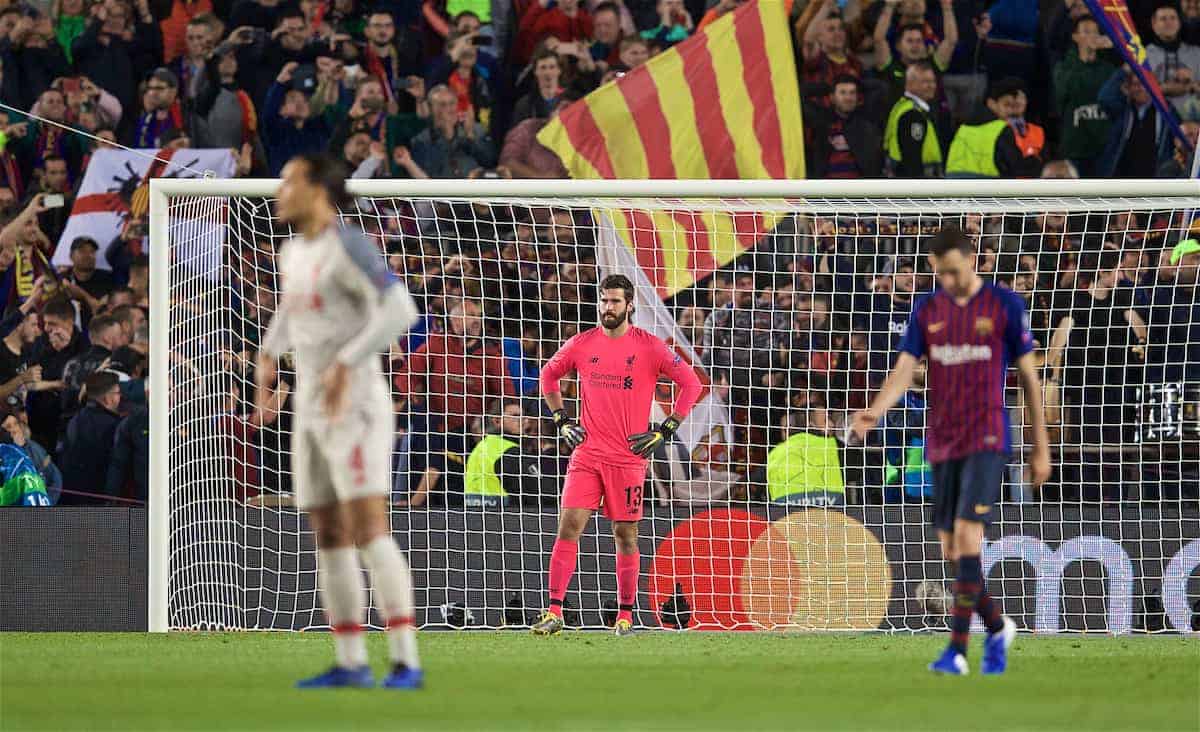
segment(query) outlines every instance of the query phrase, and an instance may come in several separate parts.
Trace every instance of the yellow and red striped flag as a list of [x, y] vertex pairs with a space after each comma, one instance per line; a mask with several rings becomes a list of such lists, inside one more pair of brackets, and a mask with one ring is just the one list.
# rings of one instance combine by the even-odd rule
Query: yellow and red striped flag
[[[636, 179], [736, 179], [803, 178], [805, 169], [800, 102], [786, 0], [751, 0], [680, 43], [567, 108], [537, 135], [541, 143], [558, 154], [573, 178]], [[770, 230], [783, 214], [721, 212], [709, 209], [703, 212], [686, 210], [631, 210], [609, 211], [620, 234], [663, 297], [669, 297], [744, 252]]]

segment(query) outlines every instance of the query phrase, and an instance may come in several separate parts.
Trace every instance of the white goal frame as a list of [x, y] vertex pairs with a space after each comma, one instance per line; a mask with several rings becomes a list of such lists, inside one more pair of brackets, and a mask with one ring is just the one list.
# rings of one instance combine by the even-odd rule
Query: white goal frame
[[[652, 198], [667, 199], [838, 199], [845, 204], [898, 203], [915, 200], [1020, 198], [1069, 209], [1066, 199], [1093, 198], [1200, 198], [1200, 179], [1072, 180], [910, 180], [883, 179], [851, 181], [811, 180], [347, 180], [347, 188], [351, 195], [428, 198], [518, 198], [522, 199], [597, 198], [624, 200]], [[149, 201], [151, 337], [150, 377], [155, 389], [150, 399], [150, 479], [148, 512], [148, 631], [165, 633], [168, 629], [170, 535], [169, 520], [169, 404], [164, 395], [169, 372], [170, 296], [170, 272], [168, 206], [171, 199], [184, 196], [273, 197], [281, 181], [272, 179], [163, 178], [151, 180]]]

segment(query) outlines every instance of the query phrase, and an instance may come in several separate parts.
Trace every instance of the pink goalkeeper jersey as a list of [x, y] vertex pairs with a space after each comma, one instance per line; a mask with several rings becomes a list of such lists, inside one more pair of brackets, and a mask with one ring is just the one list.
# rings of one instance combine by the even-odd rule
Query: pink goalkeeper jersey
[[578, 374], [581, 408], [580, 421], [588, 436], [572, 456], [572, 460], [585, 458], [608, 463], [639, 465], [646, 461], [631, 452], [627, 437], [648, 430], [651, 405], [659, 375], [664, 374], [680, 387], [673, 410], [682, 419], [693, 407], [702, 389], [701, 383], [690, 365], [657, 337], [634, 326], [619, 338], [609, 338], [603, 328], [597, 327], [575, 335], [546, 363], [541, 372], [540, 383], [543, 394], [560, 392], [559, 380], [573, 369]]

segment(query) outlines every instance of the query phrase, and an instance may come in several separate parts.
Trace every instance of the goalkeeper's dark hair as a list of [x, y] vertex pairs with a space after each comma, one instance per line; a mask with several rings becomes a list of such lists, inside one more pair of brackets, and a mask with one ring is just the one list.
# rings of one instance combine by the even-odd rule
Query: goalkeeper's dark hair
[[331, 205], [340, 210], [345, 210], [350, 206], [351, 198], [346, 189], [346, 179], [350, 173], [343, 162], [326, 153], [304, 153], [293, 158], [291, 162], [301, 162], [305, 164], [305, 178], [311, 183], [323, 189], [329, 198]]
[[928, 251], [932, 256], [940, 257], [954, 250], [960, 251], [965, 257], [974, 253], [975, 249], [970, 239], [959, 226], [951, 224], [944, 226], [928, 240]]
[[625, 298], [628, 303], [632, 303], [634, 299], [634, 286], [627, 276], [620, 274], [610, 274], [601, 281], [600, 286], [600, 290], [619, 289], [624, 291]]

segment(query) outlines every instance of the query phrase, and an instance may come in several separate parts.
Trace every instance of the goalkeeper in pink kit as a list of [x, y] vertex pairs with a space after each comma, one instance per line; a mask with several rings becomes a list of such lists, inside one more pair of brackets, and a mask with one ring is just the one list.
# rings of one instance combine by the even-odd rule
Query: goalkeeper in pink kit
[[[614, 631], [618, 636], [632, 633], [632, 612], [637, 593], [640, 559], [637, 542], [647, 458], [670, 438], [695, 403], [703, 387], [690, 365], [657, 337], [632, 325], [634, 285], [624, 275], [609, 275], [600, 284], [600, 326], [574, 335], [545, 365], [540, 376], [541, 389], [561, 438], [573, 449], [566, 476], [558, 534], [551, 554], [549, 576], [550, 602], [548, 610], [532, 628], [534, 635], [552, 635], [563, 630], [562, 605], [576, 565], [578, 541], [593, 513], [601, 507], [612, 522], [616, 551], [619, 612]], [[647, 429], [654, 390], [661, 373], [680, 387], [672, 414], [659, 426]], [[558, 381], [572, 370], [578, 377], [581, 417], [577, 420], [566, 415]]]

